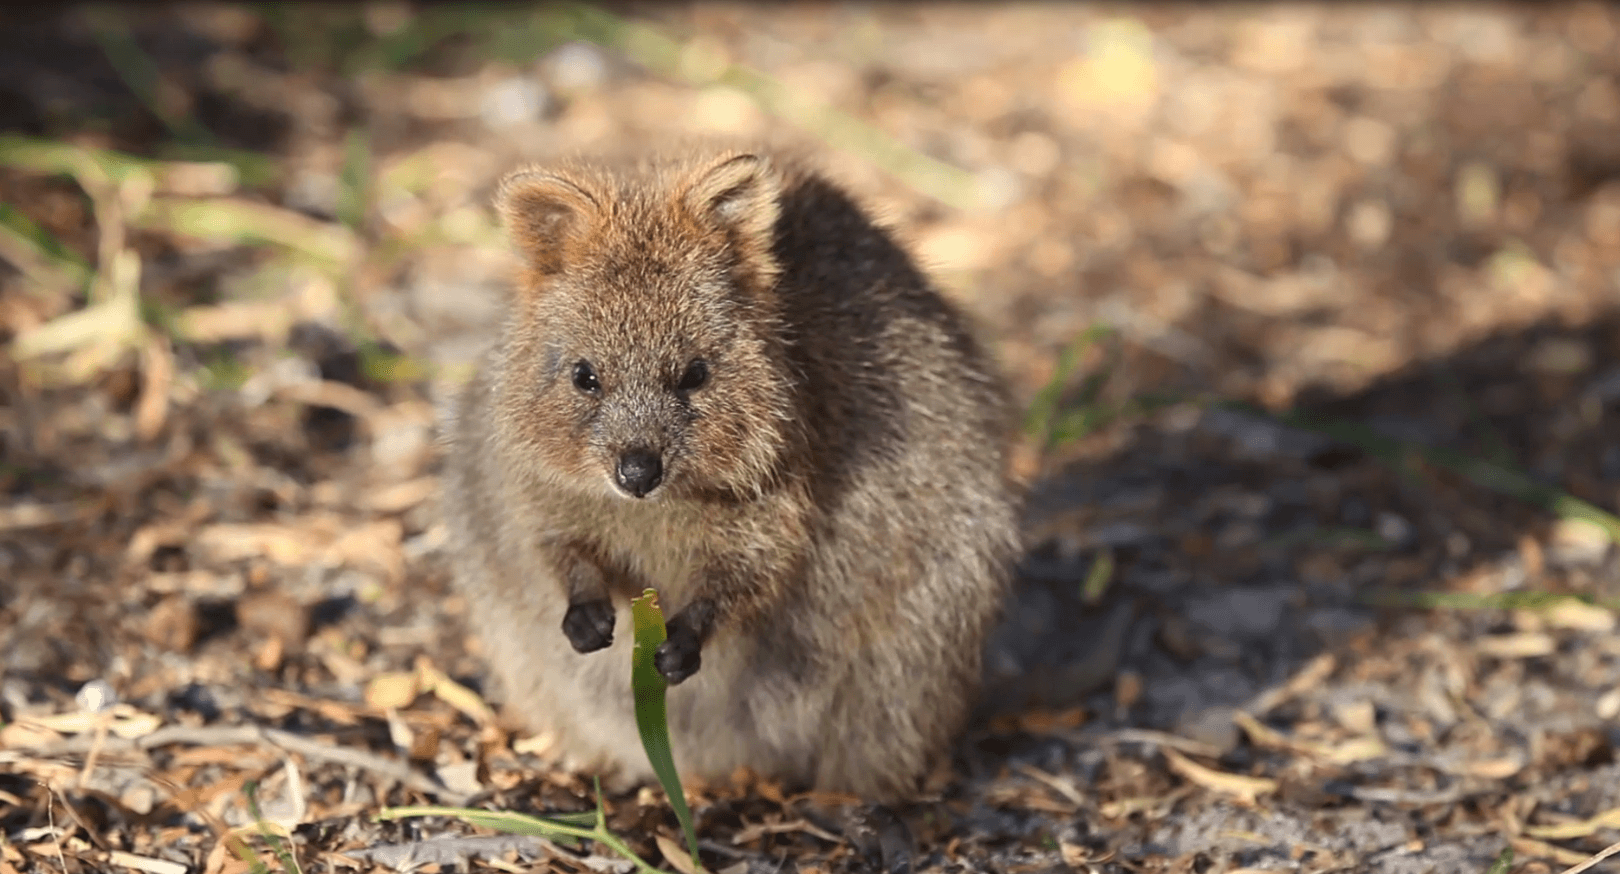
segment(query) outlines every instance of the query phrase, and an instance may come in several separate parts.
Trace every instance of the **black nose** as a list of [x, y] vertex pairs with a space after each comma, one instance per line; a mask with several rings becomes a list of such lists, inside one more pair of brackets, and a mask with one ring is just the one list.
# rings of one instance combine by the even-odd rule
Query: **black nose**
[[625, 452], [618, 461], [616, 475], [618, 485], [626, 492], [638, 498], [646, 496], [661, 482], [662, 472], [661, 460], [658, 454], [645, 450], [638, 449]]

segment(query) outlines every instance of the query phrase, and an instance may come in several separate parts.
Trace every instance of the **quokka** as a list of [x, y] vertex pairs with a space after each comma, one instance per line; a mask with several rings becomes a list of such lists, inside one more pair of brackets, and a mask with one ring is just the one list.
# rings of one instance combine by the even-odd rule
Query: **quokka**
[[1005, 471], [1012, 416], [1005, 384], [962, 314], [936, 292], [905, 251], [846, 194], [794, 154], [696, 148], [613, 161], [579, 161], [512, 173], [500, 185], [495, 204], [526, 266], [506, 302], [504, 326], [457, 407], [449, 437], [445, 501], [457, 577], [509, 708], [535, 729], [552, 730], [570, 763], [636, 780], [652, 777], [635, 728], [629, 677], [629, 599], [655, 587], [670, 618], [654, 663], [670, 683], [668, 718], [682, 776], [722, 778], [741, 765], [791, 784], [885, 800], [912, 794], [962, 725], [977, 692], [984, 639], [999, 610], [1018, 548], [1016, 491]]

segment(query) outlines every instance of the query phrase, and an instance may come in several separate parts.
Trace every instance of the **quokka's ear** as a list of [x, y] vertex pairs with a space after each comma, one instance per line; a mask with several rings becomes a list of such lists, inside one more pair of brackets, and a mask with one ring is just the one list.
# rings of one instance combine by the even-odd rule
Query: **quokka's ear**
[[495, 196], [495, 206], [512, 240], [534, 270], [542, 274], [556, 273], [564, 267], [574, 243], [583, 237], [600, 209], [599, 202], [591, 193], [574, 181], [553, 171], [530, 169], [512, 172], [502, 180]]
[[754, 154], [731, 155], [696, 173], [684, 194], [684, 201], [688, 209], [701, 220], [733, 232], [743, 241], [760, 246], [765, 254], [769, 253], [774, 227], [779, 214], [780, 183], [768, 161]]

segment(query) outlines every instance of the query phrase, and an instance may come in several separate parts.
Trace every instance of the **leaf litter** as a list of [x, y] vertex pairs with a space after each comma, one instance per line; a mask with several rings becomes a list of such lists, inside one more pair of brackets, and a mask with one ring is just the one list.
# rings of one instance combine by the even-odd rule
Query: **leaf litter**
[[[1620, 835], [1620, 648], [1614, 515], [1620, 499], [1620, 17], [1590, 2], [1546, 7], [650, 7], [629, 10], [217, 6], [36, 14], [5, 28], [0, 175], [0, 630], [0, 872], [80, 870], [618, 870], [614, 855], [435, 820], [378, 821], [382, 808], [449, 803], [548, 816], [593, 809], [592, 785], [500, 720], [444, 561], [445, 535], [435, 516], [437, 406], [463, 377], [512, 265], [485, 202], [505, 167], [615, 140], [711, 132], [822, 138], [830, 166], [911, 240], [948, 291], [980, 317], [1034, 415], [1018, 471], [1032, 482], [1022, 583], [986, 661], [991, 695], [922, 801], [900, 808], [916, 869], [949, 871], [1426, 870], [1601, 870]], [[874, 865], [846, 817], [855, 799], [799, 794], [745, 774], [689, 790], [704, 864], [714, 871], [855, 871]], [[658, 792], [608, 794], [605, 827], [644, 858], [676, 867], [681, 830]]]

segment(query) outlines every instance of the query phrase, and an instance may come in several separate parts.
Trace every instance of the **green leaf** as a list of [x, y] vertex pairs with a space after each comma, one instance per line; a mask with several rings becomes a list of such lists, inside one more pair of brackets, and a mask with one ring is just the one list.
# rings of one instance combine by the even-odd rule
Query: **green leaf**
[[632, 680], [637, 726], [650, 763], [681, 825], [695, 868], [702, 869], [698, 856], [697, 841], [692, 819], [674, 763], [667, 725], [666, 693], [667, 684], [654, 665], [654, 653], [666, 638], [665, 623], [655, 590], [647, 588], [641, 597], [631, 600], [634, 635]]

